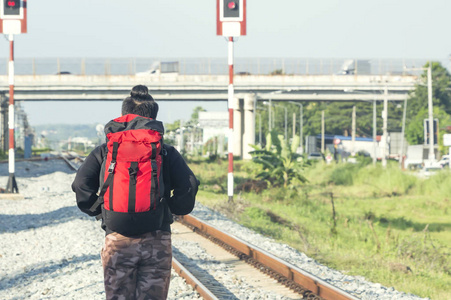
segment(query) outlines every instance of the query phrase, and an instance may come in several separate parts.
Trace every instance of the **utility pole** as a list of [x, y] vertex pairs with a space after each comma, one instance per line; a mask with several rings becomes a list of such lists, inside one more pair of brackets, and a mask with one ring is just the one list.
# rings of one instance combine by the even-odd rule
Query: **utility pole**
[[269, 121], [268, 127], [270, 133], [272, 129], [272, 106], [271, 99], [269, 99], [268, 112], [268, 123]]
[[429, 66], [427, 69], [428, 91], [428, 108], [429, 130], [429, 153], [428, 158], [429, 162], [434, 162], [435, 160], [434, 145], [434, 132], [433, 111], [432, 90], [432, 71], [431, 62], [429, 62]]
[[403, 168], [403, 164], [404, 148], [404, 144], [405, 128], [406, 116], [407, 98], [404, 101], [403, 117], [402, 122], [402, 128], [400, 152], [399, 162], [400, 168]]
[[324, 155], [325, 149], [325, 123], [324, 110], [322, 111], [321, 128], [321, 153], [323, 153]]
[[283, 108], [284, 110], [284, 136], [285, 140], [288, 140], [287, 131], [287, 110], [286, 106], [277, 104], [274, 105], [277, 106], [278, 106]]
[[383, 120], [383, 141], [382, 166], [385, 168], [387, 164], [387, 157], [386, 159], [387, 154], [388, 134], [387, 127], [388, 107], [388, 90], [387, 83], [384, 88], [384, 101]]
[[303, 106], [304, 105], [300, 104], [300, 142], [301, 154], [304, 153], [303, 142]]
[[287, 117], [288, 117], [287, 113], [287, 109], [288, 108], [284, 107], [285, 113], [285, 140], [288, 141], [288, 136], [287, 125], [288, 127], [287, 121]]
[[299, 137], [300, 135], [300, 149], [302, 154], [303, 152], [303, 104], [292, 101], [289, 102], [292, 103], [298, 106], [299, 106], [300, 110], [300, 117], [299, 121], [300, 131]]
[[377, 124], [376, 117], [376, 109], [377, 105], [376, 104], [376, 100], [374, 100], [373, 103], [373, 165], [376, 165], [377, 159], [377, 144], [376, 140], [377, 132], [376, 128]]
[[352, 114], [352, 148], [351, 155], [354, 156], [355, 154], [355, 146], [356, 128], [356, 107], [354, 104]]
[[180, 152], [183, 156], [184, 152], [184, 133], [183, 120], [180, 120], [180, 141], [179, 139], [180, 147], [179, 145]]
[[262, 113], [258, 114], [259, 118], [259, 145], [262, 146], [262, 127], [261, 114]]

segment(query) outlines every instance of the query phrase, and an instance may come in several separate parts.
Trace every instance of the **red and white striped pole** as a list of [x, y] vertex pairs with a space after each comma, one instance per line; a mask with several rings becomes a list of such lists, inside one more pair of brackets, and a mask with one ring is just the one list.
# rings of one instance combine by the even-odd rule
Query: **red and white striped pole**
[[228, 163], [229, 161], [228, 170], [228, 201], [231, 202], [233, 201], [233, 192], [234, 188], [233, 171], [233, 113], [234, 93], [233, 78], [234, 74], [233, 65], [233, 37], [229, 37], [228, 42], [228, 56], [229, 74], [228, 97], [229, 122], [228, 148]]
[[15, 124], [14, 120], [15, 116], [14, 101], [14, 41], [13, 34], [9, 34], [10, 50], [10, 57], [8, 70], [9, 84], [9, 104], [8, 117], [9, 139], [9, 176], [6, 190], [9, 193], [18, 193], [18, 189], [17, 184], [15, 178], [15, 151], [14, 130]]

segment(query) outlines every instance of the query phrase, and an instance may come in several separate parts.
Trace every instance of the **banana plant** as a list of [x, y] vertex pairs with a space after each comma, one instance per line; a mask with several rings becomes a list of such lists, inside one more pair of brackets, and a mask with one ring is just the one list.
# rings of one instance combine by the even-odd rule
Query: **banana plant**
[[290, 146], [282, 135], [278, 135], [277, 131], [271, 131], [267, 137], [267, 143], [265, 148], [253, 145], [252, 146], [255, 150], [250, 153], [253, 158], [253, 162], [262, 165], [263, 171], [257, 175], [257, 178], [270, 181], [272, 184], [279, 185], [288, 186], [294, 178], [295, 178], [302, 182], [309, 181], [302, 175], [303, 165], [302, 155], [296, 153], [297, 145], [299, 145], [299, 137], [295, 137]]

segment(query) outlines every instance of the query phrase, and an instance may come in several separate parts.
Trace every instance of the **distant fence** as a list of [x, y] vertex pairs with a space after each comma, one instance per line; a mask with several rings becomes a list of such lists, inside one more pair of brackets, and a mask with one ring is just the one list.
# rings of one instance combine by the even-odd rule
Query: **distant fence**
[[[61, 74], [90, 75], [131, 75], [149, 70], [156, 61], [163, 61], [179, 62], [179, 74], [184, 75], [228, 75], [227, 57], [221, 58], [106, 58], [19, 58], [15, 57], [15, 75], [40, 75]], [[248, 74], [257, 75], [280, 74], [295, 75], [326, 75], [339, 74], [343, 72], [343, 67], [350, 59], [293, 58], [238, 58], [234, 62], [235, 74], [244, 75]], [[422, 67], [428, 60], [426, 59], [358, 59], [352, 60], [357, 74], [383, 75], [388, 74], [403, 74], [403, 66], [412, 67]], [[8, 58], [0, 58], [0, 75], [8, 75]], [[448, 62], [442, 62], [446, 68]], [[365, 65], [364, 69], [359, 66]]]

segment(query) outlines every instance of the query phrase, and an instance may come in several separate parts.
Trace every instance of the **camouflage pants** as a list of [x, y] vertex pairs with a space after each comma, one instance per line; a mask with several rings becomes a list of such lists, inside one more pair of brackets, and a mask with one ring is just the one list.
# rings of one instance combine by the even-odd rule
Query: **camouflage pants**
[[106, 299], [122, 300], [163, 299], [167, 298], [170, 280], [172, 256], [171, 235], [169, 232], [157, 231], [134, 237], [128, 237], [115, 233], [108, 234], [105, 239], [105, 244], [102, 250], [101, 255], [104, 272], [104, 279]]

